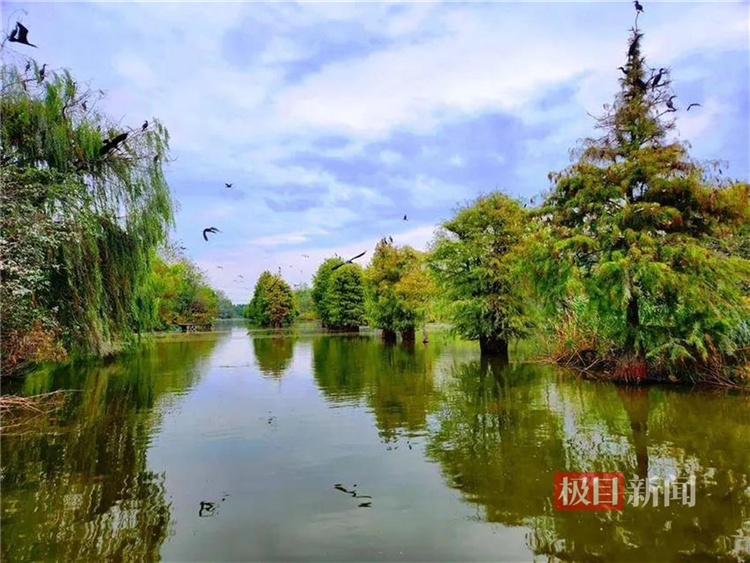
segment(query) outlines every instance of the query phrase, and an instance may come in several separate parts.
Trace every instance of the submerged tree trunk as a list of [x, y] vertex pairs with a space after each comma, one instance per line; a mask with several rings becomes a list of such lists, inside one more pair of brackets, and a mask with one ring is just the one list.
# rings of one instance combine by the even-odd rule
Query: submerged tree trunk
[[633, 437], [633, 446], [636, 457], [636, 476], [647, 479], [649, 466], [648, 445], [648, 418], [650, 406], [649, 401], [649, 389], [640, 387], [629, 387], [617, 386], [617, 393], [628, 416]]
[[382, 340], [387, 343], [395, 343], [397, 339], [396, 332], [390, 329], [382, 329]]
[[494, 336], [483, 336], [479, 338], [480, 346], [480, 350], [483, 355], [490, 355], [498, 358], [508, 360], [508, 341], [504, 339]]
[[415, 340], [415, 330], [413, 327], [408, 329], [400, 331], [401, 337], [403, 342], [414, 342]]

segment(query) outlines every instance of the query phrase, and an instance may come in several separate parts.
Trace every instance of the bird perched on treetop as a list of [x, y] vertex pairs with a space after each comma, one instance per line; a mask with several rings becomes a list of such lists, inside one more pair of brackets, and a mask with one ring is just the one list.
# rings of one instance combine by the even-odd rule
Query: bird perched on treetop
[[634, 0], [634, 6], [637, 12], [640, 13], [644, 12], [643, 6], [642, 6], [638, 0]]
[[213, 234], [221, 232], [220, 230], [215, 227], [211, 227], [203, 229], [202, 234], [205, 241], [209, 241], [207, 234], [207, 233], [211, 233]]
[[148, 127], [149, 123], [146, 119], [143, 124], [141, 128], [142, 131], [145, 131]]
[[653, 78], [651, 82], [651, 86], [652, 88], [656, 88], [660, 82], [663, 75], [666, 71], [666, 69], [664, 68], [660, 68], [658, 72]]
[[677, 110], [673, 103], [673, 99], [677, 97], [676, 95], [671, 95], [665, 103], [668, 109], [673, 112]]
[[28, 29], [24, 25], [19, 22], [17, 22], [15, 27], [8, 38], [9, 42], [14, 42], [24, 44], [36, 48], [37, 46], [28, 42]]

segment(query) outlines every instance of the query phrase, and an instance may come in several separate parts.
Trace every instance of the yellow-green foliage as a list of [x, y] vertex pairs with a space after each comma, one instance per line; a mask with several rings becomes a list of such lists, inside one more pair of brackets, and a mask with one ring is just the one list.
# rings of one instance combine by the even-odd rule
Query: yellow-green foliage
[[291, 324], [299, 312], [291, 288], [279, 275], [273, 275], [268, 271], [264, 271], [257, 281], [252, 299], [245, 309], [244, 316], [260, 326], [278, 328]]
[[153, 260], [152, 283], [157, 305], [159, 328], [163, 329], [180, 324], [202, 324], [212, 322], [218, 315], [218, 293], [208, 285], [202, 272], [188, 259], [184, 257], [168, 260], [158, 257]]
[[423, 254], [408, 246], [399, 247], [381, 240], [376, 247], [373, 258], [364, 275], [366, 294], [367, 299], [366, 303], [367, 317], [374, 327], [392, 331], [408, 331], [413, 330], [424, 321], [428, 313], [430, 304], [434, 296], [434, 287], [427, 273]]

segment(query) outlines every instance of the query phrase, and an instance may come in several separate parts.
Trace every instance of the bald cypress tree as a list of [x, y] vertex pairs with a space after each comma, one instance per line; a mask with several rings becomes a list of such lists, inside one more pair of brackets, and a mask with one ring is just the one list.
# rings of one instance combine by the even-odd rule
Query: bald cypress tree
[[[746, 284], [750, 274], [750, 262], [737, 251], [737, 239], [750, 218], [749, 185], [721, 180], [688, 156], [688, 147], [674, 138], [675, 116], [679, 114], [667, 69], [649, 70], [641, 51], [642, 32], [632, 30], [619, 91], [612, 105], [606, 105], [596, 124], [600, 135], [583, 140], [578, 160], [563, 172], [549, 175], [554, 186], [541, 211], [544, 226], [537, 247], [536, 279], [550, 305], [563, 314], [562, 323], [574, 323], [584, 338], [571, 344], [570, 334], [560, 330], [567, 340], [569, 356], [591, 360], [592, 353], [603, 367], [622, 380], [636, 380], [661, 376], [693, 378], [697, 374], [727, 374], [727, 366], [746, 366], [750, 311]], [[581, 346], [595, 346], [582, 357]]]

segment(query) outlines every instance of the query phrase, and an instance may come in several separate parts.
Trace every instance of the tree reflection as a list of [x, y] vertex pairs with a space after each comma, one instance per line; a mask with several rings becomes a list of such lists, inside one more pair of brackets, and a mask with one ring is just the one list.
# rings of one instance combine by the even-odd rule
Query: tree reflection
[[253, 336], [252, 341], [253, 349], [257, 364], [260, 371], [264, 376], [276, 379], [280, 379], [288, 369], [292, 362], [296, 340], [296, 336], [289, 334], [281, 334], [283, 335], [259, 336]]
[[376, 339], [353, 336], [320, 337], [313, 340], [313, 369], [316, 381], [327, 400], [339, 403], [366, 401], [372, 410], [381, 438], [387, 442], [394, 440], [402, 433], [412, 434], [426, 430], [427, 414], [437, 406], [434, 379], [434, 363], [442, 347], [438, 344], [426, 346], [403, 346], [385, 345]]
[[165, 497], [164, 475], [148, 470], [147, 448], [159, 422], [157, 402], [194, 385], [200, 373], [198, 363], [212, 352], [217, 340], [210, 338], [183, 342], [161, 343], [103, 365], [77, 365], [40, 371], [28, 376], [24, 391], [28, 394], [69, 388], [65, 406], [27, 432], [2, 435], [2, 559], [12, 560], [155, 560], [169, 531], [170, 507]]
[[[427, 455], [440, 463], [449, 485], [461, 491], [466, 501], [482, 507], [486, 521], [508, 525], [529, 526], [528, 545], [536, 554], [573, 561], [636, 560], [670, 560], [676, 556], [696, 558], [748, 557], [748, 552], [732, 552], [742, 541], [738, 531], [749, 518], [748, 471], [750, 464], [747, 442], [750, 405], [722, 394], [694, 394], [654, 388], [624, 388], [574, 380], [554, 373], [553, 368], [527, 364], [504, 366], [478, 360], [454, 366], [442, 406], [437, 413], [437, 430], [430, 436]], [[666, 477], [672, 472], [684, 477], [693, 472], [698, 479], [696, 506], [690, 508], [673, 501], [669, 507], [626, 507], [622, 512], [557, 512], [552, 507], [553, 474], [558, 471], [622, 471], [629, 479], [633, 474]]]

